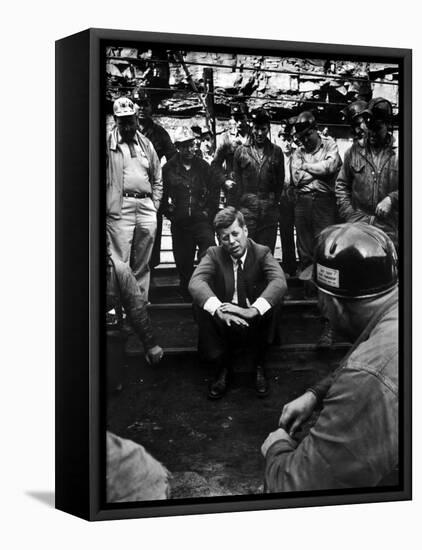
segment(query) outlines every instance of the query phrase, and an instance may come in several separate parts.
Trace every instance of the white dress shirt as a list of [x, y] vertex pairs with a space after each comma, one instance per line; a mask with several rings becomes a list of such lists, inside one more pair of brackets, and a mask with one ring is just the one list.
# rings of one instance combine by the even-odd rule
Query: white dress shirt
[[[252, 305], [247, 298], [247, 304], [249, 307], [253, 307], [257, 309], [260, 315], [263, 315], [272, 307], [266, 299], [262, 297], [258, 297]], [[205, 302], [204, 306], [204, 310], [208, 312], [213, 316], [218, 308], [223, 304], [216, 296], [212, 296]], [[232, 264], [233, 262], [234, 284], [234, 293], [231, 302], [235, 304], [239, 303], [238, 302], [237, 289], [237, 279], [238, 263], [238, 259], [231, 256]], [[242, 263], [242, 267], [244, 268], [246, 258], [247, 254], [247, 249], [240, 259]]]

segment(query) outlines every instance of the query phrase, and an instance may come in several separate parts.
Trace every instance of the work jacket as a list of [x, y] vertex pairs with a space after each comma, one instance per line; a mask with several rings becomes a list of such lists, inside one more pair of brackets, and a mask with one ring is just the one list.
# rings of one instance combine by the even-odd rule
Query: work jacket
[[249, 138], [249, 135], [244, 136], [238, 135], [232, 135], [228, 132], [225, 132], [217, 149], [211, 164], [211, 166], [214, 172], [214, 177], [217, 178], [219, 186], [222, 187], [227, 179], [231, 180], [235, 179], [233, 168], [234, 160], [234, 154], [238, 147], [248, 142]]
[[164, 191], [162, 212], [174, 223], [207, 220], [211, 223], [218, 208], [219, 190], [214, 184], [210, 167], [207, 162], [200, 158], [194, 156], [190, 169], [186, 170], [181, 161], [180, 153], [176, 153], [163, 167], [163, 177]]
[[[123, 154], [119, 145], [119, 135], [117, 127], [113, 127], [107, 138], [106, 177], [106, 215], [115, 218], [120, 218], [123, 198]], [[162, 176], [161, 165], [152, 143], [138, 130], [135, 137], [141, 149], [142, 153], [148, 161], [148, 173], [151, 190], [152, 199], [157, 210], [160, 205], [163, 191], [162, 186]]]
[[236, 184], [229, 199], [229, 204], [238, 208], [246, 208], [252, 212], [257, 219], [265, 219], [268, 225], [276, 224], [279, 216], [278, 207], [284, 184], [284, 159], [282, 149], [267, 139], [264, 146], [264, 155], [261, 161], [252, 140], [248, 143], [237, 148], [234, 155], [233, 165], [234, 177]]
[[[393, 242], [397, 245], [398, 217], [398, 149], [394, 139], [391, 135], [390, 142], [379, 153], [378, 169], [373, 160], [371, 152], [368, 146], [362, 146], [355, 142], [345, 154], [343, 166], [338, 176], [335, 188], [337, 202], [340, 215], [348, 222], [362, 221], [378, 227], [383, 230], [392, 238]], [[385, 217], [376, 216], [375, 211], [378, 203], [388, 196], [392, 199], [392, 211]]]
[[167, 161], [176, 153], [176, 150], [167, 131], [166, 131], [164, 127], [156, 123], [151, 119], [146, 120], [142, 129], [141, 130], [142, 134], [151, 141], [158, 156], [160, 160], [165, 156]]
[[266, 455], [265, 485], [268, 492], [303, 491], [326, 489], [338, 489], [376, 486], [389, 477], [398, 464], [399, 453], [398, 406], [398, 290], [375, 315], [365, 330], [364, 335], [352, 349], [347, 358], [329, 380], [329, 384], [319, 384], [317, 394], [322, 400], [322, 409], [314, 426], [299, 445], [291, 438], [275, 441], [269, 448]]

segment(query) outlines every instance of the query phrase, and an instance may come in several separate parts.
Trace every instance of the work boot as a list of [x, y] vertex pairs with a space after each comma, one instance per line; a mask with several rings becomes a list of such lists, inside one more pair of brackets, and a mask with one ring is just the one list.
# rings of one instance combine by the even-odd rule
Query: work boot
[[259, 364], [256, 368], [256, 372], [255, 385], [256, 392], [259, 397], [263, 397], [267, 396], [269, 390], [269, 386], [268, 381], [266, 377], [264, 367], [260, 365]]
[[329, 322], [326, 322], [322, 333], [316, 345], [317, 349], [325, 349], [329, 348], [333, 345], [334, 339], [334, 332]]
[[211, 399], [218, 399], [222, 397], [226, 393], [228, 385], [229, 370], [224, 366], [216, 378], [212, 381], [209, 387], [208, 396]]

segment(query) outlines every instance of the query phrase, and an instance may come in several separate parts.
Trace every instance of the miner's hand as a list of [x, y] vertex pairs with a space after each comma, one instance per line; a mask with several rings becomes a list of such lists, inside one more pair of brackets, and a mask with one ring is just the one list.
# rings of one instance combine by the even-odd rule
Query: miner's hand
[[235, 181], [231, 180], [232, 179], [228, 179], [224, 181], [224, 186], [226, 190], [230, 190], [236, 185]]
[[387, 216], [391, 211], [392, 207], [392, 202], [391, 198], [388, 196], [378, 203], [375, 213], [378, 216], [383, 217]]
[[317, 405], [317, 399], [314, 393], [309, 391], [306, 392], [298, 398], [288, 403], [283, 407], [281, 416], [279, 422], [279, 426], [283, 427], [288, 433], [292, 437], [304, 422], [310, 417]]
[[164, 354], [163, 350], [160, 346], [156, 345], [146, 351], [146, 359], [149, 364], [154, 365], [158, 364], [162, 358]]

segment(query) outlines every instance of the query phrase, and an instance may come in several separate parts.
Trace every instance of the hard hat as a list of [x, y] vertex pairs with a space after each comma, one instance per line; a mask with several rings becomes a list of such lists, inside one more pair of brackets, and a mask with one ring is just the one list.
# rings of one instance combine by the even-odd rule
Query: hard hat
[[140, 87], [133, 92], [133, 97], [135, 102], [139, 104], [151, 104], [151, 99], [149, 93], [142, 87]]
[[313, 271], [313, 278], [318, 289], [325, 293], [339, 298], [360, 299], [379, 296], [386, 293], [395, 287], [398, 279], [397, 256], [393, 243], [383, 231], [366, 223], [357, 222], [329, 226], [318, 235], [315, 249]]
[[386, 99], [381, 97], [377, 97], [370, 100], [367, 108], [365, 112], [369, 114], [371, 120], [376, 121], [381, 121], [387, 123], [391, 122], [392, 116], [392, 105], [390, 101]]
[[251, 118], [254, 124], [269, 124], [271, 120], [270, 117], [269, 113], [264, 109], [260, 108], [255, 110], [251, 113]]
[[236, 102], [238, 103], [232, 103], [230, 106], [230, 112], [231, 116], [236, 116], [247, 115], [248, 113], [248, 108], [246, 104], [244, 103]]
[[298, 115], [294, 124], [294, 137], [299, 138], [309, 130], [316, 127], [316, 120], [314, 115], [309, 111], [304, 111]]
[[348, 124], [352, 125], [355, 118], [364, 115], [368, 116], [367, 110], [368, 108], [368, 103], [363, 100], [358, 100], [351, 103], [346, 107], [339, 112], [341, 116], [343, 121], [347, 122]]
[[177, 128], [174, 135], [174, 142], [177, 143], [181, 143], [194, 140], [195, 138], [194, 134], [190, 128], [186, 126], [182, 126]]
[[127, 116], [131, 116], [136, 114], [135, 106], [131, 99], [125, 97], [121, 97], [116, 99], [113, 105], [113, 111], [114, 115], [118, 117]]

